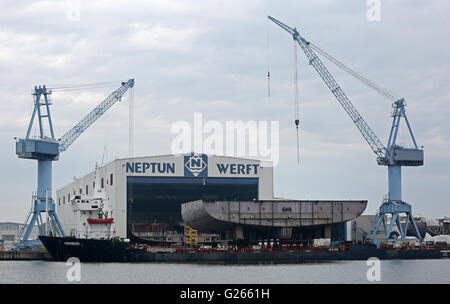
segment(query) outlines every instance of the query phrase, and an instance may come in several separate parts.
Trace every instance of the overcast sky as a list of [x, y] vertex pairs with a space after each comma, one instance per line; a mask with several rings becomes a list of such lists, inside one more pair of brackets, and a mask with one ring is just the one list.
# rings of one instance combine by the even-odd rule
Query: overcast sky
[[[415, 215], [450, 216], [450, 200], [447, 191], [450, 184], [450, 113], [449, 22], [450, 4], [447, 0], [381, 0], [381, 21], [368, 22], [366, 0], [240, 1], [184, 1], [166, 0], [146, 1], [84, 0], [79, 2], [79, 21], [76, 1], [33, 1], [3, 0], [0, 12], [0, 78], [1, 83], [0, 156], [0, 221], [23, 221], [31, 204], [31, 194], [36, 188], [36, 161], [17, 159], [13, 137], [25, 137], [32, 108], [31, 90], [35, 85], [76, 84], [105, 82], [135, 78], [135, 156], [170, 154], [170, 145], [175, 135], [170, 133], [170, 126], [177, 120], [193, 121], [194, 112], [203, 113], [203, 120], [234, 121], [280, 121], [280, 162], [275, 168], [274, 187], [276, 196], [295, 199], [369, 199], [366, 215], [375, 213], [387, 189], [387, 168], [376, 165], [376, 156], [312, 67], [307, 64], [304, 54], [299, 52], [300, 132], [300, 164], [297, 164], [293, 104], [293, 64], [292, 37], [274, 24], [268, 24], [266, 16], [270, 15], [299, 30], [301, 34], [367, 77], [407, 99], [407, 113], [419, 145], [425, 146], [425, 166], [403, 169], [403, 199], [412, 205]], [[128, 103], [116, 104], [81, 136], [54, 164], [53, 191], [69, 183], [74, 176], [83, 176], [92, 170], [105, 151], [104, 163], [128, 155]], [[382, 141], [386, 143], [391, 121], [391, 103], [336, 68], [325, 62], [343, 89]], [[53, 93], [54, 103], [51, 108], [56, 136], [60, 137], [111, 92], [114, 87], [93, 90]], [[267, 77], [268, 63], [271, 71], [271, 97], [267, 97]]]

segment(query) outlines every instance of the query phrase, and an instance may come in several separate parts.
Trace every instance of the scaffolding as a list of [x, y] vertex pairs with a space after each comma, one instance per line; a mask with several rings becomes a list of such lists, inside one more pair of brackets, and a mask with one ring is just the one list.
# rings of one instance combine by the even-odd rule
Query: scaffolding
[[198, 243], [198, 231], [189, 226], [185, 225], [187, 226], [184, 226], [184, 244], [187, 245], [197, 245]]

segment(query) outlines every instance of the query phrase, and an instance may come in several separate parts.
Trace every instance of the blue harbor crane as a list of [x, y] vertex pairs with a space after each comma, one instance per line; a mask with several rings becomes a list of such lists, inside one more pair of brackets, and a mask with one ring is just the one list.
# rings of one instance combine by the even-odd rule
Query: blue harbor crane
[[[33, 227], [37, 224], [41, 235], [49, 233], [42, 219], [42, 213], [47, 213], [47, 218], [50, 223], [51, 233], [56, 236], [65, 236], [62, 226], [55, 212], [55, 203], [52, 197], [52, 162], [58, 160], [61, 152], [65, 151], [85, 130], [109, 109], [113, 105], [120, 100], [127, 90], [133, 88], [134, 84], [134, 79], [129, 79], [128, 81], [122, 82], [120, 87], [113, 92], [87, 115], [77, 124], [59, 139], [55, 139], [49, 105], [51, 105], [50, 100], [51, 89], [44, 86], [35, 87], [32, 94], [34, 98], [34, 108], [28, 128], [25, 139], [20, 139], [16, 141], [16, 154], [20, 158], [37, 160], [38, 167], [37, 178], [37, 191], [32, 198], [32, 207], [26, 218], [24, 228], [20, 236], [20, 241], [16, 249], [30, 249], [41, 244], [39, 240], [29, 240]], [[39, 130], [39, 136], [35, 137], [31, 137], [31, 132], [35, 119], [37, 118]], [[49, 133], [44, 130], [44, 123], [45, 119], [47, 120]]]
[[[421, 236], [413, 217], [411, 205], [402, 200], [401, 166], [422, 166], [424, 162], [424, 150], [418, 147], [405, 111], [405, 98], [398, 98], [391, 92], [377, 85], [348, 67], [338, 60], [322, 50], [316, 45], [308, 41], [299, 34], [296, 28], [292, 28], [272, 17], [268, 16], [269, 19], [289, 33], [298, 44], [306, 55], [309, 62], [314, 68], [349, 116], [373, 151], [377, 155], [377, 165], [388, 166], [388, 194], [379, 209], [378, 218], [369, 238], [375, 243], [375, 236], [382, 223], [385, 234], [383, 241], [392, 241], [405, 240], [409, 221], [412, 225], [415, 237], [421, 240]], [[374, 90], [382, 96], [392, 101], [393, 111], [392, 115], [393, 119], [388, 141], [385, 147], [351, 102], [315, 52], [320, 54], [339, 67]], [[403, 117], [406, 124], [414, 147], [404, 147], [397, 144], [397, 140], [400, 123]], [[397, 239], [393, 237], [393, 226], [397, 226], [399, 235]], [[392, 216], [388, 228], [386, 222], [387, 216]], [[403, 213], [406, 219], [402, 226], [401, 219]]]

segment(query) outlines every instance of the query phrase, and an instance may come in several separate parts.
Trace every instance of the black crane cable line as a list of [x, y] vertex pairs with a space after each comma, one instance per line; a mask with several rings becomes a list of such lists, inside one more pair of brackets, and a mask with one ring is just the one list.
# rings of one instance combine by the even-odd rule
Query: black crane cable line
[[294, 72], [294, 80], [293, 78], [294, 86], [294, 122], [296, 126], [297, 151], [297, 162], [299, 163], [300, 159], [299, 140], [299, 102], [298, 81], [298, 61], [297, 56], [298, 46], [297, 41], [293, 40], [293, 50]]
[[399, 99], [398, 94], [393, 93], [393, 92], [388, 90], [373, 82], [343, 63], [335, 57], [331, 55], [322, 49], [318, 47], [318, 45], [310, 41], [309, 45], [312, 49], [316, 51], [328, 60], [352, 76], [374, 90], [379, 94], [387, 99], [395, 101]]
[[47, 89], [54, 91], [69, 91], [76, 90], [89, 89], [100, 88], [118, 86], [125, 80], [119, 81], [105, 82], [96, 83], [84, 84], [63, 85], [59, 84], [60, 85], [50, 85]]
[[271, 94], [270, 93], [270, 27], [269, 25], [270, 21], [271, 20], [267, 19], [267, 57], [267, 78], [268, 92], [268, 96], [269, 98]]

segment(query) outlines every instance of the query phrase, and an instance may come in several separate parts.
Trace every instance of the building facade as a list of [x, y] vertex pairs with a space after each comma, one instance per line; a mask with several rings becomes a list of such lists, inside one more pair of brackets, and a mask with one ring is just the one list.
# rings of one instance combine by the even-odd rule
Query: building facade
[[[105, 191], [108, 200], [114, 210], [115, 234], [125, 238], [134, 227], [158, 223], [177, 225], [182, 221], [181, 214], [181, 204], [189, 201], [202, 200], [210, 201], [219, 200], [243, 200], [247, 201], [256, 200], [273, 200], [273, 170], [272, 165], [256, 160], [191, 153], [187, 155], [167, 155], [118, 159], [111, 162], [97, 169], [97, 180]], [[74, 217], [70, 201], [76, 196], [87, 197], [92, 197], [95, 186], [96, 172], [94, 171], [83, 177], [74, 179], [72, 183], [57, 190], [56, 195], [57, 212], [66, 234], [70, 235], [77, 225], [74, 221]]]

